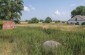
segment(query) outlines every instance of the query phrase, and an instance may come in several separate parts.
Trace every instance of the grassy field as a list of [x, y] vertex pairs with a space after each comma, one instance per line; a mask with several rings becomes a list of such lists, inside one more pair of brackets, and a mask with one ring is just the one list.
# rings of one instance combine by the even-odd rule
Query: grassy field
[[[17, 24], [17, 28], [13, 30], [0, 30], [0, 55], [44, 55], [42, 49], [42, 45], [45, 41], [49, 40], [53, 40], [58, 42], [62, 44], [62, 46], [54, 51], [57, 51], [52, 55], [85, 55], [85, 30], [84, 32], [85, 28], [84, 26], [81, 26], [70, 25], [58, 24], [29, 24], [23, 25], [23, 24], [21, 25]], [[51, 55], [53, 54], [49, 54], [47, 55]]]

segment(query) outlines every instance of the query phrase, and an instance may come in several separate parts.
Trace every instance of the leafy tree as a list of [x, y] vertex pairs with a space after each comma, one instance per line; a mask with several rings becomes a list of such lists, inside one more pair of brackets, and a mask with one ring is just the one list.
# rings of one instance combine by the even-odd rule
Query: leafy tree
[[73, 17], [77, 15], [85, 15], [85, 6], [79, 6], [71, 12], [71, 17]]
[[24, 6], [23, 5], [23, 0], [0, 0], [0, 19], [5, 20], [11, 20], [15, 19], [19, 20], [21, 15], [22, 15], [21, 11], [22, 11]]
[[49, 23], [52, 22], [52, 19], [49, 17], [48, 16], [45, 20], [45, 23]]
[[31, 23], [38, 23], [40, 21], [35, 17], [33, 18], [28, 22]]

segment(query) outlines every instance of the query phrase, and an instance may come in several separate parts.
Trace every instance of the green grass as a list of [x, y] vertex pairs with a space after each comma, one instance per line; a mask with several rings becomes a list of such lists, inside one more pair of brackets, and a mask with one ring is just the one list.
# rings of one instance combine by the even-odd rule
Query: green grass
[[[44, 29], [36, 27], [17, 27], [16, 29], [12, 30], [0, 30], [0, 51], [4, 50], [2, 51], [4, 52], [0, 52], [0, 55], [4, 55], [3, 53], [10, 55], [44, 55], [42, 49], [42, 45], [45, 41], [50, 40], [54, 40], [59, 42], [63, 45], [62, 46], [55, 50], [53, 54], [54, 55], [85, 55], [85, 31], [79, 28], [78, 27], [77, 31], [62, 31], [58, 29]], [[7, 48], [9, 49], [6, 49]]]

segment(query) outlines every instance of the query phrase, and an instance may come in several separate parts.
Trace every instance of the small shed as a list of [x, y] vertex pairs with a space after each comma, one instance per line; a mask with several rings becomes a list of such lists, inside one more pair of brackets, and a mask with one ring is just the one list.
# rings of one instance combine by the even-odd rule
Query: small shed
[[16, 26], [14, 22], [12, 21], [2, 21], [1, 29], [5, 30], [12, 29], [16, 28]]

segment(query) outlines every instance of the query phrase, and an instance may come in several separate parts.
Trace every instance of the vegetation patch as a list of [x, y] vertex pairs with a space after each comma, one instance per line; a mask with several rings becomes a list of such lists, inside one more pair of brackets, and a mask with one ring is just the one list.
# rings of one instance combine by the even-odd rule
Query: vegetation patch
[[[44, 29], [36, 27], [19, 27], [13, 30], [4, 30], [6, 31], [0, 30], [0, 43], [5, 44], [4, 43], [7, 45], [8, 45], [8, 47], [10, 43], [11, 47], [12, 45], [10, 52], [8, 52], [12, 55], [43, 55], [44, 53], [42, 47], [44, 42], [49, 40], [53, 40], [58, 42], [62, 44], [62, 46], [48, 53], [51, 53], [49, 54], [60, 55], [85, 55], [85, 36], [84, 38], [85, 34], [85, 31], [80, 30], [82, 29], [79, 30], [79, 27], [77, 30], [79, 31], [62, 31], [58, 29]], [[2, 49], [0, 49], [1, 52], [3, 50], [3, 46], [0, 44], [0, 47], [2, 47]], [[7, 44], [6, 44], [8, 41], [9, 44]], [[6, 48], [9, 50], [7, 46]]]
[[85, 22], [83, 22], [82, 25], [85, 25]]
[[3, 23], [3, 21], [0, 21], [0, 29], [2, 29]]

